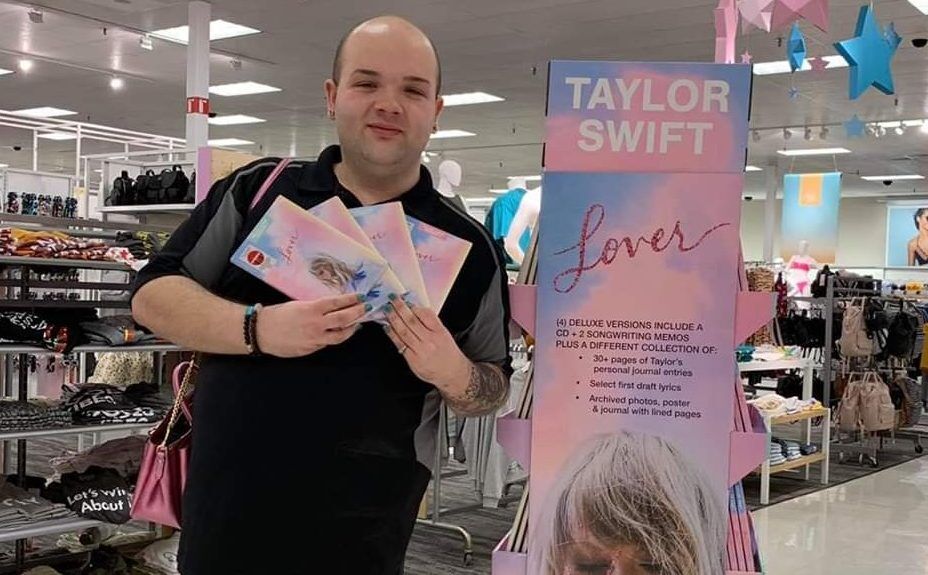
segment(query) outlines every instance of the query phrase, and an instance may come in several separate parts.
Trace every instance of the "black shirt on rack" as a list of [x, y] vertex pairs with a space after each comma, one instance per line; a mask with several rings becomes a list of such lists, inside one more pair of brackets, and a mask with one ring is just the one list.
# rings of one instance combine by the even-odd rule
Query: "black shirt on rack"
[[[434, 460], [440, 397], [434, 387], [416, 378], [378, 324], [366, 324], [348, 341], [301, 358], [206, 356], [197, 375], [191, 467], [184, 501], [180, 564], [184, 575], [318, 572], [323, 562], [338, 561], [325, 572], [357, 575], [401, 573], [404, 553]], [[207, 197], [138, 276], [136, 288], [165, 275], [186, 275], [227, 300], [273, 305], [289, 298], [230, 263], [230, 256], [279, 194], [308, 209], [336, 195], [351, 209], [362, 204], [336, 181], [334, 166], [342, 159], [338, 146], [325, 149], [316, 162], [295, 161], [288, 166], [257, 206], [249, 212], [250, 199], [280, 160], [272, 158], [256, 161], [215, 184]], [[507, 282], [503, 261], [487, 230], [435, 191], [428, 172], [423, 166], [418, 184], [398, 198], [407, 214], [472, 243], [472, 248], [439, 316], [471, 361], [495, 363], [509, 375]], [[292, 532], [284, 528], [284, 515], [306, 528]]]

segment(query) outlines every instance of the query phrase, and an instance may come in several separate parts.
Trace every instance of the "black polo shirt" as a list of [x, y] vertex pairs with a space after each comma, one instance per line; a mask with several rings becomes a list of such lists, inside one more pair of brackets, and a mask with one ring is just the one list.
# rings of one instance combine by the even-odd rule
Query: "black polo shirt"
[[[269, 522], [281, 527], [284, 517], [296, 515], [298, 523], [328, 532], [315, 541], [343, 544], [355, 563], [344, 573], [394, 573], [400, 563], [434, 458], [440, 396], [432, 386], [416, 378], [378, 324], [366, 324], [349, 341], [302, 358], [206, 356], [196, 382], [193, 453], [183, 512], [182, 563], [185, 575], [208, 573], [258, 573], [271, 564], [287, 573], [308, 573], [306, 540], [317, 536], [303, 533], [293, 550], [281, 549], [288, 537], [274, 530], [274, 551], [256, 549], [255, 531]], [[288, 166], [254, 209], [248, 210], [252, 197], [280, 160], [273, 157], [256, 161], [215, 184], [207, 197], [173, 235], [165, 248], [138, 275], [136, 288], [166, 275], [186, 275], [221, 297], [238, 302], [273, 305], [289, 298], [230, 263], [231, 255], [279, 194], [308, 209], [336, 195], [351, 209], [362, 204], [337, 182], [333, 168], [341, 159], [339, 147], [329, 147], [316, 162], [295, 161]], [[423, 166], [418, 184], [398, 198], [407, 214], [471, 242], [472, 247], [439, 317], [472, 361], [494, 363], [509, 373], [507, 282], [502, 260], [488, 231], [435, 191], [428, 172]], [[284, 554], [268, 564], [268, 554]]]

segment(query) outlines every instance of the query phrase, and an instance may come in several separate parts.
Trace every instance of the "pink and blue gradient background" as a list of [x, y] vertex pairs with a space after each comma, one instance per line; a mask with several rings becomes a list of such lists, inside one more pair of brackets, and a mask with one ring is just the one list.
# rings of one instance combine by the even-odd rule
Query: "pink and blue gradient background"
[[[601, 433], [630, 429], [664, 437], [676, 444], [696, 462], [700, 462], [717, 487], [719, 501], [727, 501], [729, 438], [733, 419], [731, 391], [739, 235], [742, 176], [729, 174], [598, 174], [547, 173], [545, 179], [544, 204], [540, 218], [537, 339], [533, 418], [532, 498], [538, 501], [550, 500], [548, 492], [561, 466], [586, 438]], [[715, 346], [719, 351], [713, 356], [556, 349], [554, 331], [560, 318], [641, 320], [703, 323], [705, 331], [691, 334], [693, 344]], [[650, 236], [660, 226], [668, 235], [679, 218], [689, 246], [707, 230], [722, 221], [731, 224], [710, 234], [697, 249], [684, 254], [676, 250], [676, 240], [665, 252], [655, 253], [644, 243], [634, 261], [629, 259], [623, 247], [612, 264], [585, 273], [573, 291], [563, 295], [552, 288], [556, 275], [577, 263], [576, 251], [561, 256], [554, 253], [577, 244], [586, 208], [595, 202], [607, 206], [602, 226], [588, 245], [590, 257], [601, 252], [607, 238]], [[675, 420], [667, 418], [592, 414], [589, 395], [618, 395], [691, 400], [690, 410], [704, 413], [700, 420]], [[593, 374], [591, 357], [595, 355], [651, 355], [664, 358], [681, 357], [694, 376], [687, 378]], [[677, 393], [599, 390], [589, 388], [589, 379], [680, 383], [685, 389]]]
[[450, 292], [471, 248], [471, 243], [411, 217], [406, 216], [407, 221], [428, 295], [431, 309], [439, 314], [447, 297]]
[[[550, 74], [543, 203], [540, 218], [536, 360], [533, 417], [532, 459], [531, 530], [535, 532], [545, 504], [556, 497], [551, 491], [562, 467], [584, 441], [595, 435], [627, 429], [662, 436], [677, 445], [690, 460], [700, 464], [715, 486], [720, 506], [727, 506], [729, 482], [729, 447], [733, 418], [730, 386], [736, 370], [732, 350], [734, 342], [741, 199], [751, 84], [750, 66], [677, 63], [554, 62]], [[665, 86], [677, 79], [725, 79], [730, 85], [727, 114], [656, 112], [571, 109], [574, 88], [563, 81], [565, 77], [653, 78], [655, 100], [662, 101]], [[652, 354], [555, 348], [556, 320], [570, 317], [703, 323], [705, 331], [691, 334], [693, 344], [715, 346], [719, 351], [713, 355]], [[580, 121], [591, 117], [601, 120], [710, 121], [716, 126], [705, 134], [704, 155], [692, 154], [690, 140], [672, 144], [670, 154], [614, 153], [606, 146], [602, 152], [585, 152], [578, 147]], [[586, 272], [575, 289], [566, 295], [553, 290], [553, 278], [578, 262], [575, 251], [560, 256], [555, 253], [578, 243], [585, 211], [595, 202], [606, 207], [604, 223], [588, 245], [588, 261], [600, 253], [607, 238], [650, 237], [658, 227], [665, 229], [665, 243], [678, 219], [690, 245], [707, 230], [724, 221], [731, 224], [708, 235], [699, 248], [683, 254], [673, 246], [658, 254], [643, 242], [637, 257], [630, 261], [623, 246], [612, 264]], [[703, 412], [702, 420], [678, 420], [650, 416], [593, 415], [588, 396], [602, 394], [691, 400], [688, 410]], [[695, 372], [692, 378], [593, 375], [593, 354], [648, 356], [685, 359], [685, 369]], [[685, 390], [674, 393], [590, 389], [589, 379], [680, 383]]]
[[[691, 63], [629, 63], [582, 61], [553, 61], [550, 67], [545, 163], [547, 171], [596, 172], [742, 172], [745, 164], [751, 71], [750, 66]], [[652, 78], [652, 102], [665, 103], [667, 87], [676, 79], [694, 80], [699, 87], [705, 79], [728, 81], [730, 87], [727, 115], [716, 112], [702, 113], [701, 101], [693, 112], [681, 113], [672, 111], [648, 112], [641, 110], [643, 85], [637, 89], [630, 111], [623, 111], [620, 104], [615, 111], [599, 106], [594, 110], [587, 110], [585, 104], [597, 78], [622, 78], [629, 82], [635, 78]], [[641, 144], [635, 153], [610, 151], [607, 132], [603, 149], [597, 152], [585, 152], [576, 144], [581, 138], [579, 124], [587, 119], [622, 121], [653, 121], [710, 122], [716, 125], [713, 130], [705, 132], [703, 156], [692, 154], [693, 137], [684, 135], [690, 131], [678, 130], [684, 136], [682, 141], [670, 143], [666, 154], [645, 154]], [[572, 109], [574, 87], [564, 82], [566, 77], [586, 77], [594, 79], [585, 88], [580, 110]], [[612, 86], [617, 103], [621, 101], [613, 81]]]

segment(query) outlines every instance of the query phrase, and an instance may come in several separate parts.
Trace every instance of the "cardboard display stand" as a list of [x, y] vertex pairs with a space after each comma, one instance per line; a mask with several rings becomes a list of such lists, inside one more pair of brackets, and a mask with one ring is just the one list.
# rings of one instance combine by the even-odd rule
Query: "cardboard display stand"
[[[747, 408], [738, 380], [733, 347], [773, 316], [770, 294], [739, 294], [741, 199], [751, 81], [749, 65], [554, 61], [550, 66], [543, 199], [539, 223], [537, 288], [518, 286], [512, 291], [514, 319], [536, 337], [532, 420], [500, 419], [500, 443], [530, 471], [528, 555], [496, 551], [493, 561], [493, 575], [559, 575], [592, 558], [619, 567], [625, 562], [658, 565], [663, 571], [712, 575], [727, 567], [729, 574], [759, 572], [757, 547], [739, 480], [763, 460], [762, 421]], [[675, 542], [689, 541], [686, 553]]]

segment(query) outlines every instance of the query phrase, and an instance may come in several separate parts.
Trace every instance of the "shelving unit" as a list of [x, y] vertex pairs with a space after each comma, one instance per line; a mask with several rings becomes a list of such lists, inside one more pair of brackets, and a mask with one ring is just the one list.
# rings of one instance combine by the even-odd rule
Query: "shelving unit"
[[113, 232], [114, 237], [116, 231], [140, 231], [171, 232], [176, 228], [172, 226], [146, 225], [132, 223], [110, 222], [80, 218], [54, 218], [56, 217], [0, 213], [0, 223], [13, 224], [26, 228], [38, 228], [48, 231], [60, 231], [80, 237], [106, 237], [110, 234], [101, 234], [100, 230]]
[[[767, 432], [765, 446], [767, 457], [760, 468], [761, 484], [760, 502], [763, 506], [769, 504], [770, 482], [771, 475], [794, 470], [804, 468], [804, 479], [809, 482], [811, 465], [816, 464], [821, 464], [821, 483], [826, 486], [829, 481], [829, 469], [831, 436], [830, 419], [831, 409], [821, 408], [792, 414], [772, 417], [764, 415]], [[812, 420], [818, 418], [824, 418], [821, 428], [821, 450], [817, 453], [777, 465], [770, 465], [769, 450], [772, 442], [773, 428], [778, 425], [787, 425], [805, 421], [806, 427], [804, 437], [806, 443], [812, 443]]]
[[798, 369], [803, 371], [803, 393], [801, 399], [806, 400], [812, 398], [814, 370], [814, 364], [811, 359], [803, 358], [793, 358], [784, 360], [770, 361], [758, 361], [744, 362], [737, 364], [741, 373], [773, 371], [780, 371]]
[[[103, 300], [94, 294], [101, 290], [129, 290], [134, 272], [129, 265], [115, 262], [9, 256], [0, 256], [0, 290], [7, 290], [0, 305], [7, 309], [72, 308], [127, 308], [129, 302]], [[33, 439], [76, 435], [81, 443], [85, 435], [98, 442], [103, 434], [118, 432], [144, 433], [156, 423], [132, 424], [125, 423], [108, 425], [76, 425], [33, 430], [19, 430], [0, 432], [0, 442], [3, 446], [3, 473], [15, 472], [22, 482], [26, 474], [28, 441]], [[0, 221], [46, 231], [50, 229], [71, 233], [76, 230], [85, 237], [105, 237], [119, 230], [152, 231], [153, 226], [97, 221], [0, 214]], [[78, 517], [36, 522], [16, 528], [0, 529], [0, 542], [16, 541], [15, 558], [17, 569], [25, 564], [26, 538], [78, 531], [103, 524]], [[12, 356], [18, 356], [20, 366], [28, 365], [30, 355], [57, 355], [56, 351], [36, 345], [7, 343], [0, 345], [0, 356], [4, 357], [4, 384], [2, 396], [25, 401], [29, 398], [28, 369], [18, 369], [18, 377], [14, 377]], [[118, 353], [137, 352], [155, 352], [155, 381], [161, 381], [163, 369], [162, 353], [180, 351], [178, 346], [165, 343], [124, 346], [90, 345], [77, 346], [70, 353], [80, 356], [82, 382], [87, 374], [84, 354], [102, 352]], [[30, 291], [34, 289], [56, 289], [79, 290], [89, 299], [77, 300], [30, 300]], [[86, 271], [77, 281], [61, 280], [38, 280], [39, 274], [54, 269], [77, 269]], [[126, 271], [127, 283], [95, 282], [94, 271]], [[10, 447], [14, 441], [16, 445], [15, 467]]]

